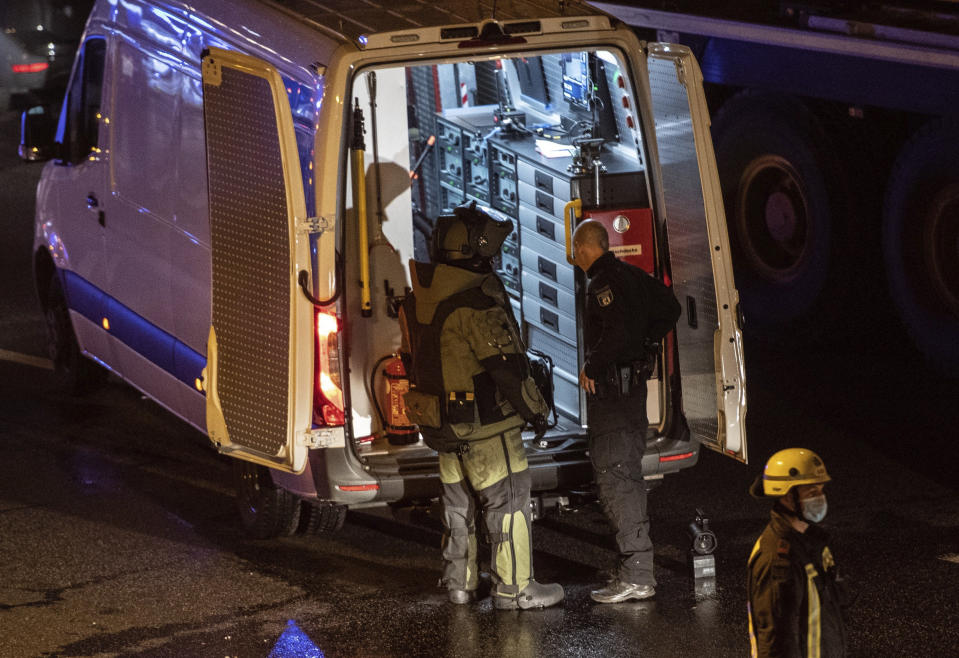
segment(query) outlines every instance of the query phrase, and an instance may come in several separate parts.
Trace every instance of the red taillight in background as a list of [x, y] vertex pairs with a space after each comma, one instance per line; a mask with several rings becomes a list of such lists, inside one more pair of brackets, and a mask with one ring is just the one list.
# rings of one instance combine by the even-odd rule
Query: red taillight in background
[[338, 343], [339, 322], [334, 313], [318, 308], [315, 315], [315, 327], [316, 331], [315, 352], [314, 409], [313, 417], [314, 423], [326, 426], [341, 426], [345, 424], [344, 406]]
[[36, 73], [46, 71], [49, 67], [49, 62], [34, 62], [36, 63], [22, 64], [16, 64], [12, 65], [12, 69], [13, 73]]

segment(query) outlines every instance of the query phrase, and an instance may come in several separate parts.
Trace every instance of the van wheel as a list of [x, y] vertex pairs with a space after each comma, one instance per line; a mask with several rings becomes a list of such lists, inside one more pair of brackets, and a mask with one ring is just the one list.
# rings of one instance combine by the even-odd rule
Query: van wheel
[[256, 539], [270, 539], [293, 534], [297, 529], [300, 518], [300, 501], [296, 496], [274, 484], [267, 468], [238, 459], [233, 459], [232, 469], [237, 498], [237, 504], [243, 527], [249, 536]]
[[893, 167], [884, 205], [882, 240], [884, 260], [891, 298], [903, 322], [916, 345], [936, 367], [953, 376], [959, 368], [959, 224], [959, 151], [954, 147], [959, 141], [959, 121], [952, 119], [933, 120], [914, 134], [903, 147]]
[[91, 392], [103, 384], [107, 375], [106, 370], [84, 356], [79, 347], [71, 322], [68, 308], [59, 277], [54, 274], [49, 284], [44, 311], [48, 336], [47, 349], [49, 358], [53, 362], [55, 379], [57, 388], [70, 395], [79, 396]]
[[798, 100], [744, 92], [724, 103], [713, 124], [717, 161], [725, 203], [737, 287], [741, 295], [746, 329], [751, 335], [782, 343], [785, 335], [809, 337], [823, 332], [826, 316], [836, 310], [837, 289], [845, 279], [840, 273], [843, 263], [835, 234], [848, 202], [835, 157], [815, 116]]
[[347, 512], [346, 506], [328, 502], [316, 502], [303, 500], [301, 504], [298, 533], [306, 535], [319, 535], [337, 532], [343, 527]]

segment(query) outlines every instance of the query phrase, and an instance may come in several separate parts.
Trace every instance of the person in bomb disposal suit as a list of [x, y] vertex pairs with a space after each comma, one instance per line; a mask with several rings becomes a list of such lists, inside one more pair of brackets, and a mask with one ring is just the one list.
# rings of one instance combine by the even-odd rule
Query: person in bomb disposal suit
[[574, 263], [589, 276], [585, 313], [585, 364], [579, 376], [580, 384], [587, 392], [589, 450], [601, 505], [615, 529], [620, 560], [616, 575], [607, 585], [592, 592], [591, 597], [600, 603], [616, 603], [632, 599], [645, 599], [654, 595], [653, 548], [648, 532], [647, 497], [642, 467], [648, 421], [646, 413], [647, 380], [655, 362], [656, 345], [675, 325], [681, 310], [672, 292], [658, 280], [637, 267], [619, 260], [609, 250], [608, 235], [603, 225], [593, 220], [586, 220], [576, 228], [573, 238]]
[[776, 452], [768, 461], [761, 477], [757, 477], [750, 489], [750, 494], [755, 498], [768, 497], [777, 499], [770, 513], [770, 521], [752, 549], [748, 562], [748, 606], [751, 655], [755, 658], [799, 658], [809, 656], [836, 658], [847, 655], [848, 645], [845, 615], [848, 599], [845, 581], [841, 579], [825, 531], [818, 525], [825, 517], [828, 508], [823, 486], [831, 480], [822, 461], [817, 454], [807, 449], [792, 448]]
[[474, 204], [456, 208], [453, 215], [439, 217], [430, 239], [431, 263], [409, 262], [413, 289], [402, 305], [400, 320], [403, 338], [402, 353], [412, 385], [404, 399], [410, 420], [417, 424], [427, 444], [438, 452], [444, 523], [443, 556], [446, 561], [443, 578], [451, 603], [466, 603], [475, 599], [478, 582], [476, 533], [474, 521], [477, 506], [481, 507], [491, 547], [494, 606], [500, 609], [550, 607], [565, 597], [559, 584], [539, 584], [533, 578], [531, 540], [530, 475], [520, 431], [528, 421], [540, 437], [546, 432], [548, 407], [530, 374], [530, 367], [504, 285], [492, 271], [491, 260], [514, 227], [509, 219], [495, 219]]

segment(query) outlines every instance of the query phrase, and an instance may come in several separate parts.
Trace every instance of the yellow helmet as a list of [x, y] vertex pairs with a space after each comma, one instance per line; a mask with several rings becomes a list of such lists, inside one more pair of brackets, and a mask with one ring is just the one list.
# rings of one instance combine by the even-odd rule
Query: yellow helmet
[[831, 480], [821, 459], [818, 455], [810, 450], [801, 448], [790, 448], [775, 453], [767, 462], [762, 476], [763, 492], [766, 496], [779, 497], [786, 495], [794, 486], [825, 483]]

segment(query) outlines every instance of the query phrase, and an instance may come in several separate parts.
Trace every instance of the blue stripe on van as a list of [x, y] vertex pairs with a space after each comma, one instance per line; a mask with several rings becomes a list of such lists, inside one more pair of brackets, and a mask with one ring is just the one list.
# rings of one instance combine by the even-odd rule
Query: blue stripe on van
[[99, 326], [103, 316], [103, 303], [104, 293], [83, 278], [68, 270], [61, 270], [63, 287], [68, 306]]
[[171, 373], [179, 380], [195, 388], [195, 382], [202, 377], [202, 371], [206, 366], [206, 357], [190, 348], [180, 341], [175, 341], [174, 346], [174, 371]]
[[109, 333], [145, 358], [169, 373], [173, 374], [173, 348], [175, 340], [171, 335], [157, 328], [113, 298], [105, 295], [106, 316], [109, 320]]
[[195, 384], [206, 364], [206, 357], [192, 349], [168, 333], [157, 327], [121, 303], [78, 275], [70, 271], [62, 271], [68, 306], [101, 328], [103, 317], [108, 318], [110, 327], [108, 331], [113, 336], [145, 358], [191, 388], [195, 388]]

